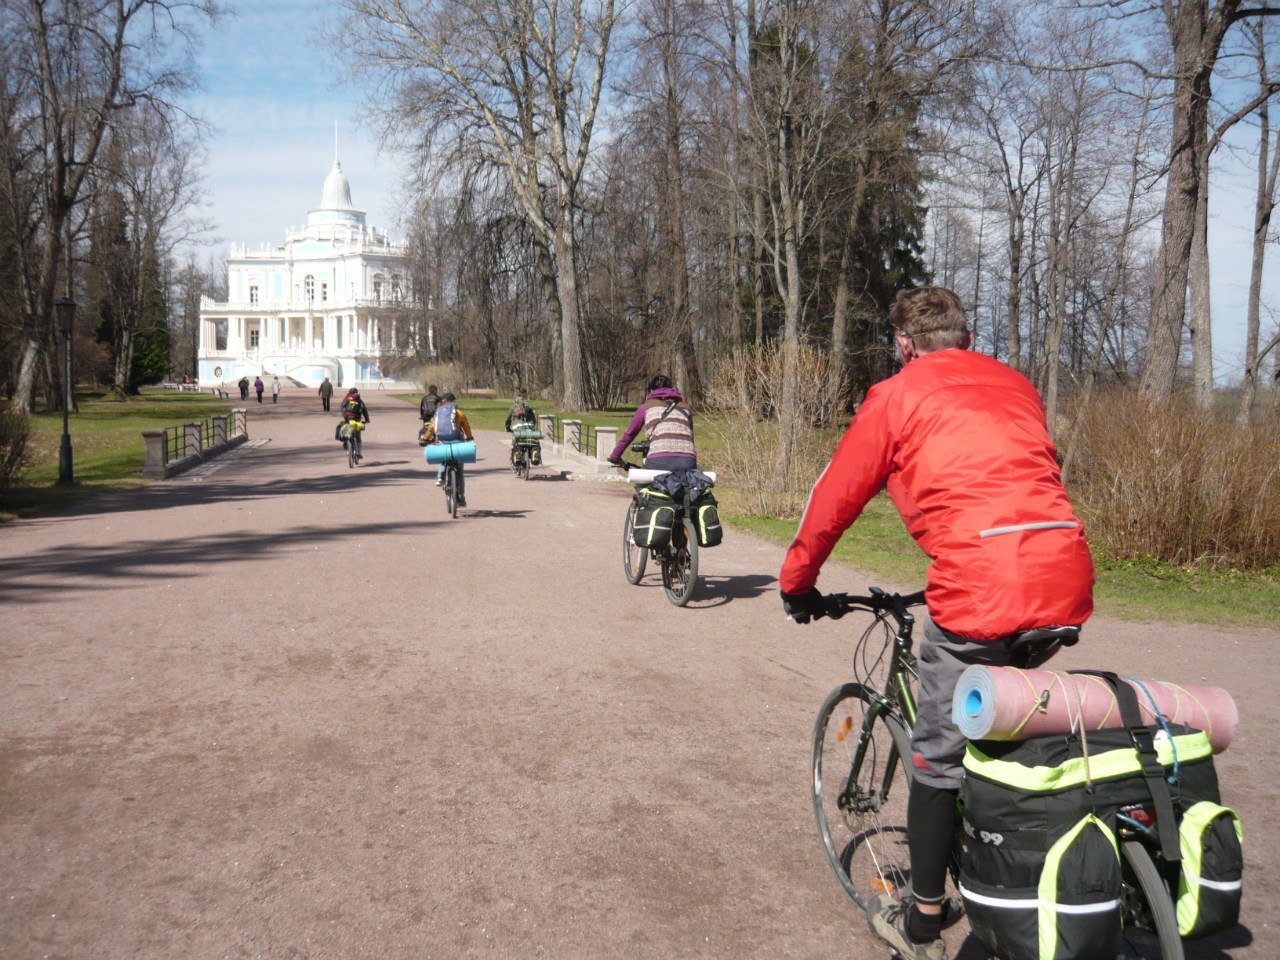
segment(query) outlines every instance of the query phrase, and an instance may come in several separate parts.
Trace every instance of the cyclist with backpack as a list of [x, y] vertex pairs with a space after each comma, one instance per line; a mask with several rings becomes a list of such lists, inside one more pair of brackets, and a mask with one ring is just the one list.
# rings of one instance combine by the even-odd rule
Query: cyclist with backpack
[[[521, 429], [528, 430], [536, 430], [538, 426], [537, 418], [533, 409], [524, 398], [522, 390], [517, 389], [512, 405], [506, 417], [504, 429], [508, 432], [514, 432]], [[530, 448], [530, 462], [535, 466], [541, 466], [540, 442], [535, 441], [524, 441]], [[516, 462], [517, 444], [513, 441], [512, 450], [512, 463]]]
[[[371, 422], [367, 407], [361, 397], [357, 388], [353, 386], [349, 389], [340, 409], [342, 420], [338, 428], [337, 436], [341, 439], [341, 430], [343, 424], [354, 421], [364, 424]], [[362, 460], [362, 448], [361, 429], [351, 429], [349, 442], [356, 443], [356, 460]], [[348, 440], [343, 439], [343, 446], [346, 447]]]
[[1010, 642], [1025, 630], [1082, 624], [1091, 614], [1094, 570], [1082, 527], [1065, 492], [1040, 399], [1031, 381], [999, 361], [968, 350], [971, 339], [960, 299], [944, 287], [927, 287], [898, 293], [889, 313], [903, 369], [871, 388], [826, 469], [817, 481], [779, 576], [784, 610], [799, 624], [827, 612], [816, 586], [819, 571], [840, 538], [875, 494], [885, 487], [912, 535], [931, 560], [924, 596], [929, 613], [919, 650], [919, 710], [912, 736], [913, 778], [907, 812], [912, 891], [899, 902], [894, 894], [878, 894], [867, 908], [871, 930], [908, 960], [944, 960], [942, 930], [952, 918], [944, 893], [966, 740], [951, 720], [953, 690], [960, 675], [970, 664], [1007, 665]]
[[[440, 402], [426, 428], [423, 438], [426, 443], [451, 442], [474, 439], [470, 425], [465, 415], [457, 406], [455, 394], [447, 392], [440, 397]], [[458, 485], [458, 507], [465, 507], [465, 472], [463, 463], [457, 463]], [[438, 469], [436, 485], [442, 486], [445, 467], [442, 463]]]
[[693, 412], [667, 375], [655, 375], [650, 382], [645, 401], [639, 406], [609, 457], [610, 464], [619, 465], [628, 446], [643, 427], [650, 444], [644, 463], [645, 468], [670, 471], [696, 470], [697, 465], [693, 426]]
[[425, 423], [432, 419], [441, 400], [438, 394], [436, 385], [429, 385], [425, 394], [420, 402], [420, 419]]

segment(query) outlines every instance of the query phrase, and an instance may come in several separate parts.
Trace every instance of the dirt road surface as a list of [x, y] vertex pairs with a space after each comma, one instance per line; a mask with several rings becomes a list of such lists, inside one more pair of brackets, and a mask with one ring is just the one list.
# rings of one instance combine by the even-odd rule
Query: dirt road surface
[[[783, 620], [775, 588], [782, 549], [735, 531], [703, 558], [704, 585], [689, 609], [671, 607], [654, 575], [632, 588], [619, 567], [626, 485], [569, 480], [551, 463], [522, 483], [506, 469], [504, 435], [480, 433], [481, 462], [468, 469], [467, 507], [452, 521], [415, 443], [415, 410], [373, 394], [364, 465], [350, 471], [316, 397], [290, 390], [277, 406], [249, 403], [250, 446], [189, 476], [90, 501], [67, 513], [0, 527], [0, 592], [5, 624], [0, 671], [0, 958], [307, 958], [888, 957], [839, 895], [816, 840], [807, 787], [811, 722], [826, 692], [846, 678], [854, 630], [849, 621], [800, 627]], [[1218, 760], [1227, 800], [1243, 815], [1247, 848], [1245, 932], [1192, 949], [1198, 960], [1268, 960], [1277, 956], [1277, 686], [1278, 632], [1094, 621], [1066, 666], [1106, 666], [1145, 677], [1223, 684], [1237, 696], [1243, 720], [1235, 746]], [[823, 573], [823, 588], [860, 590], [876, 576], [836, 566]]]

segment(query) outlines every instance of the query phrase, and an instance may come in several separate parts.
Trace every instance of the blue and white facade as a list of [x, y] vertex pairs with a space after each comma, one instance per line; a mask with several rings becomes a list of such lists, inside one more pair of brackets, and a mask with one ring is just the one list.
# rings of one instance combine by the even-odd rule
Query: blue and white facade
[[233, 244], [228, 261], [228, 301], [218, 302], [204, 297], [200, 307], [199, 382], [232, 384], [243, 376], [278, 376], [317, 386], [327, 375], [337, 387], [391, 385], [398, 380], [384, 374], [387, 359], [408, 354], [415, 339], [409, 318], [415, 305], [403, 248], [393, 245], [385, 231], [366, 225], [366, 213], [353, 207], [349, 182], [337, 160], [325, 181], [321, 206], [309, 212], [305, 228], [288, 230], [282, 246], [252, 252]]

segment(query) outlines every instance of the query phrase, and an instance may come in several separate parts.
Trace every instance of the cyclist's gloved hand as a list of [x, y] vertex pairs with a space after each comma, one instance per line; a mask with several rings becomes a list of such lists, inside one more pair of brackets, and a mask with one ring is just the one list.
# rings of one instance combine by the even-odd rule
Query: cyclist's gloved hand
[[608, 460], [609, 463], [615, 466], [622, 466], [622, 461], [621, 457], [610, 456]]
[[802, 594], [790, 594], [784, 591], [780, 591], [784, 609], [789, 618], [797, 623], [804, 624], [814, 618], [823, 616], [825, 612], [823, 595], [815, 587]]

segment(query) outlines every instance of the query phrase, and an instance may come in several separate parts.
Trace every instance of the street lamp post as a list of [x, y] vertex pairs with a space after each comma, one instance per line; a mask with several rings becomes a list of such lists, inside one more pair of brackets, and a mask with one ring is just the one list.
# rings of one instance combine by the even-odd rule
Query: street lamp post
[[55, 304], [64, 347], [63, 406], [63, 430], [61, 440], [59, 463], [59, 485], [69, 485], [74, 483], [72, 449], [69, 431], [69, 411], [72, 401], [71, 366], [71, 340], [76, 308], [76, 303], [69, 298], [64, 297]]

